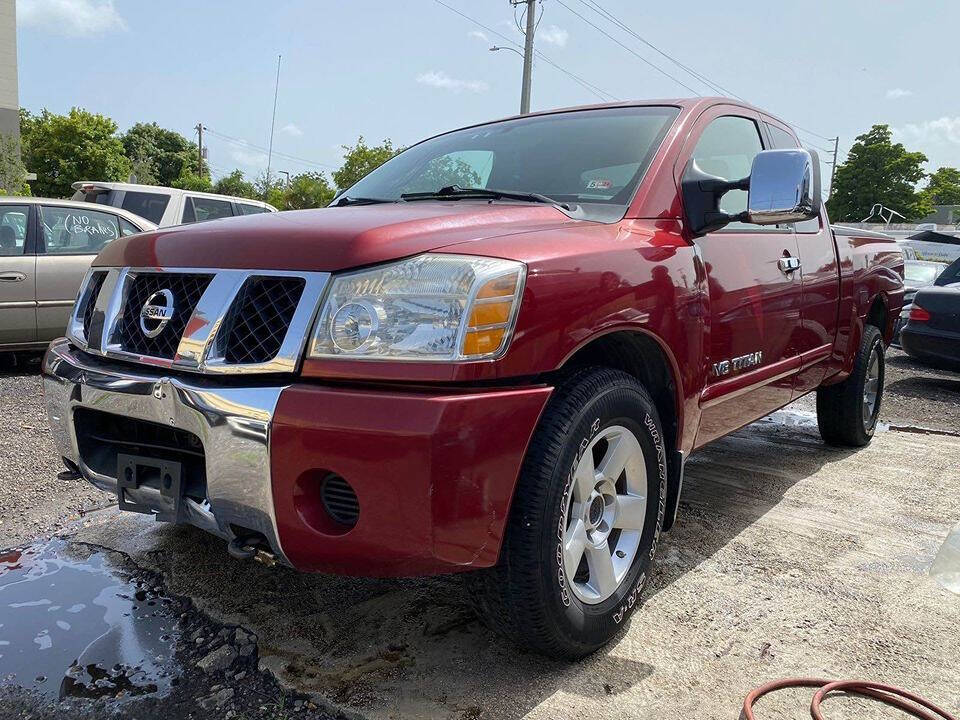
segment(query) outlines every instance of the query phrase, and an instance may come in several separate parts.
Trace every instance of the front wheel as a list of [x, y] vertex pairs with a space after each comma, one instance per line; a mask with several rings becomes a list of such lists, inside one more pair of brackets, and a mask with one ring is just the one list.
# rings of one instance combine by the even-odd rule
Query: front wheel
[[836, 446], [859, 447], [867, 445], [873, 437], [879, 415], [884, 385], [884, 348], [880, 331], [874, 326], [866, 325], [850, 376], [841, 383], [819, 388], [817, 392], [817, 407], [818, 427], [825, 443]]
[[519, 478], [499, 565], [468, 576], [477, 610], [486, 623], [502, 634], [540, 652], [554, 657], [579, 658], [594, 651], [615, 637], [639, 602], [655, 553], [664, 515], [667, 476], [663, 433], [657, 411], [646, 389], [632, 376], [611, 369], [591, 368], [576, 372], [558, 386], [537, 427]]

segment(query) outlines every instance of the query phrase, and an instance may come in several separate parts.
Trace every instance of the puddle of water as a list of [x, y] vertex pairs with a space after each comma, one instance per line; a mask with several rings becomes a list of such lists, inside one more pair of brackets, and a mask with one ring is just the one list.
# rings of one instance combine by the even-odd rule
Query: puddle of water
[[14, 684], [57, 700], [68, 696], [94, 698], [123, 698], [155, 693], [162, 695], [178, 682], [179, 672], [173, 657], [177, 636], [177, 607], [173, 601], [155, 592], [149, 585], [124, 575], [106, 563], [103, 553], [95, 552], [84, 560], [71, 555], [60, 540], [20, 550], [0, 551], [0, 684]]
[[[792, 409], [780, 409], [761, 419], [759, 422], [773, 423], [792, 427], [813, 428], [818, 428], [816, 412]], [[890, 429], [890, 424], [882, 422], [877, 422], [876, 428], [876, 432], [884, 432]]]

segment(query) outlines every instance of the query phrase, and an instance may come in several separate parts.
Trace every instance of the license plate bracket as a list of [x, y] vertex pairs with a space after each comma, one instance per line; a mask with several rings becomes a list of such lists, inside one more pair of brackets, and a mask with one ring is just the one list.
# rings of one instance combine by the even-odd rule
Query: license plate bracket
[[[117, 479], [118, 501], [120, 510], [154, 515], [158, 521], [177, 522], [179, 514], [182, 495], [182, 468], [179, 462], [143, 456], [119, 453], [117, 459]], [[131, 498], [129, 491], [143, 489], [152, 491], [139, 493], [140, 498], [149, 497], [150, 502], [136, 501]]]

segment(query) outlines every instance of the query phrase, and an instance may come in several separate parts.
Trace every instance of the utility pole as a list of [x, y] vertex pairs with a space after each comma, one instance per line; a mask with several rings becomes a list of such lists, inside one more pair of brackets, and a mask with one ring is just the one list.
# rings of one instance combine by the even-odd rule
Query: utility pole
[[197, 173], [199, 177], [203, 177], [203, 127], [202, 123], [199, 123], [194, 127], [198, 134], [198, 169]]
[[838, 149], [839, 137], [837, 136], [834, 140], [833, 159], [831, 171], [830, 185], [828, 195], [828, 200], [832, 195], [838, 159]]
[[266, 187], [268, 192], [270, 185], [270, 174], [272, 155], [272, 148], [274, 137], [274, 132], [276, 111], [279, 83], [281, 60], [282, 56], [278, 54], [277, 71], [275, 89], [275, 94], [273, 106], [273, 112], [271, 124], [271, 129], [268, 152], [268, 157], [266, 171]]
[[534, 46], [534, 36], [536, 25], [536, 10], [537, 0], [510, 0], [515, 6], [525, 1], [526, 7], [526, 22], [521, 100], [520, 113], [524, 115], [530, 113], [530, 102], [532, 78], [532, 69]]

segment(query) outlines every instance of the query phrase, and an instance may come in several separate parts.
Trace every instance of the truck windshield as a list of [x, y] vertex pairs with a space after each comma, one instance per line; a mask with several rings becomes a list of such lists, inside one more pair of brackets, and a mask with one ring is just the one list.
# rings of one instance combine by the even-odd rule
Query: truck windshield
[[[669, 127], [678, 114], [678, 108], [662, 106], [642, 106], [575, 111], [514, 119], [451, 132], [414, 145], [360, 180], [343, 194], [346, 199], [375, 197], [380, 201], [397, 201], [416, 193], [433, 193], [452, 186], [541, 195], [557, 202], [579, 207], [587, 217], [612, 221], [621, 218]], [[445, 192], [437, 198], [443, 201], [478, 200], [479, 194]]]

